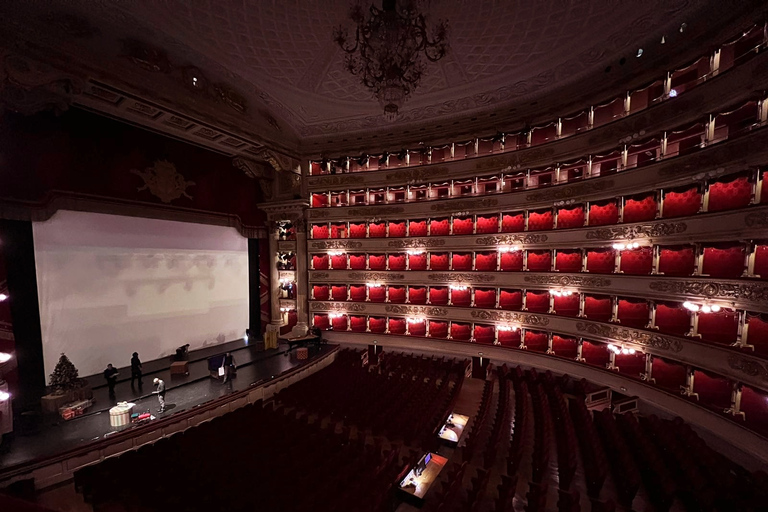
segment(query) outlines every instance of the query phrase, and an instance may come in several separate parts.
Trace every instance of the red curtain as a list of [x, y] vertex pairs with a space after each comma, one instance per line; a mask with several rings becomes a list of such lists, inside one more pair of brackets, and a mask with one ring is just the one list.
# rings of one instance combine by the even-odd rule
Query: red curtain
[[455, 290], [451, 290], [451, 301], [452, 305], [460, 307], [469, 307], [471, 303], [471, 289], [461, 290]]
[[645, 364], [646, 354], [637, 351], [635, 354], [616, 354], [615, 359], [615, 364], [619, 369], [619, 373], [625, 375], [635, 378], [639, 378], [641, 373], [645, 373]]
[[622, 299], [618, 301], [617, 318], [623, 326], [638, 328], [644, 328], [648, 322], [649, 316], [649, 311], [647, 301], [631, 301]]
[[737, 341], [738, 327], [738, 314], [731, 311], [722, 310], [718, 313], [699, 313], [697, 331], [703, 341], [715, 343], [730, 344]]
[[352, 331], [357, 332], [365, 332], [367, 328], [366, 321], [366, 317], [364, 316], [353, 315], [350, 319], [350, 327]]
[[335, 255], [330, 258], [333, 270], [342, 270], [347, 269], [347, 259], [346, 255]]
[[742, 386], [741, 409], [745, 414], [746, 423], [751, 428], [755, 429], [764, 434], [768, 431], [768, 395], [765, 391], [759, 390], [745, 385]]
[[621, 256], [620, 269], [623, 273], [637, 275], [647, 275], [651, 273], [653, 268], [653, 249], [650, 247], [643, 247], [641, 248], [621, 251]]
[[587, 295], [585, 298], [585, 304], [584, 311], [585, 315], [589, 320], [607, 322], [610, 320], [612, 312], [611, 297], [603, 296], [593, 296]]
[[659, 262], [659, 271], [670, 276], [689, 276], [694, 272], [695, 266], [695, 253], [693, 248], [689, 246], [672, 246], [668, 247], [662, 247], [660, 251]]
[[369, 270], [386, 270], [386, 256], [383, 254], [369, 254], [368, 260]]
[[472, 253], [452, 253], [452, 266], [453, 270], [472, 270]]
[[376, 223], [369, 223], [369, 237], [386, 237], [386, 224], [383, 222]]
[[368, 288], [368, 297], [371, 302], [385, 302], [386, 298], [386, 286], [375, 286]]
[[408, 255], [408, 264], [410, 270], [427, 270], [427, 257], [426, 252], [422, 254], [412, 255]]
[[388, 254], [389, 266], [389, 270], [406, 270], [406, 254]]
[[477, 343], [489, 344], [493, 344], [495, 340], [495, 327], [493, 326], [484, 325], [476, 324], [474, 330], [473, 337]]
[[450, 219], [432, 219], [430, 222], [430, 234], [433, 236], [444, 236], [450, 234]]
[[594, 226], [614, 224], [618, 223], [619, 214], [617, 205], [615, 201], [612, 201], [607, 203], [594, 203], [590, 204], [589, 215], [589, 225]]
[[451, 322], [451, 338], [458, 341], [469, 341], [471, 337], [471, 324], [455, 322]]
[[[768, 244], [764, 244], [760, 245], [756, 245], [755, 254], [754, 273], [762, 279], [768, 279]], [[765, 191], [768, 193], [768, 190]]]
[[363, 221], [362, 223], [350, 223], [350, 238], [366, 238], [366, 225]]
[[410, 323], [408, 329], [410, 335], [415, 336], [426, 336], [426, 328], [427, 324], [425, 320], [424, 322]]
[[657, 386], [671, 391], [676, 394], [680, 392], [680, 386], [685, 385], [686, 379], [686, 369], [684, 365], [674, 361], [668, 361], [658, 357], [654, 357], [652, 364], [652, 375], [656, 382]]
[[328, 198], [327, 194], [317, 193], [312, 193], [312, 207], [324, 207], [328, 205]]
[[726, 210], [742, 208], [750, 204], [752, 193], [752, 184], [747, 176], [740, 176], [736, 177], [727, 177], [710, 184], [709, 190], [708, 211], [712, 212]]
[[568, 296], [554, 296], [554, 305], [555, 315], [575, 317], [579, 315], [579, 297], [576, 293]]
[[626, 198], [623, 213], [623, 223], [641, 222], [656, 219], [657, 205], [654, 192], [647, 195]]
[[408, 298], [410, 303], [419, 305], [426, 304], [426, 287], [410, 286], [408, 292]]
[[447, 305], [448, 301], [448, 287], [431, 287], [429, 291], [430, 303], [434, 305]]
[[717, 244], [704, 247], [703, 252], [703, 257], [702, 272], [712, 277], [731, 279], [740, 278], [744, 270], [745, 254], [745, 247], [741, 244]]
[[754, 346], [754, 352], [763, 356], [768, 356], [768, 316], [760, 316], [762, 315], [747, 313], [747, 343]]
[[546, 352], [548, 348], [548, 334], [544, 332], [541, 332], [529, 330], [525, 332], [525, 344], [529, 350], [539, 352]]
[[701, 194], [697, 186], [683, 190], [666, 192], [664, 197], [663, 214], [663, 218], [686, 216], [698, 213], [701, 205]]
[[545, 211], [534, 212], [536, 211], [529, 212], [528, 231], [549, 230], [553, 229], [553, 215], [551, 210], [543, 210]]
[[313, 325], [317, 327], [322, 330], [327, 330], [329, 327], [329, 320], [327, 315], [323, 314], [314, 314], [313, 319]]
[[329, 230], [327, 224], [316, 224], [312, 226], [312, 239], [324, 239], [329, 238]]
[[481, 289], [477, 288], [479, 289], [475, 289], [475, 307], [484, 308], [495, 308], [496, 304], [496, 289]]
[[377, 333], [382, 333], [386, 332], [387, 322], [386, 318], [380, 317], [369, 317], [369, 326], [370, 332]]
[[366, 254], [349, 254], [349, 264], [351, 269], [356, 270], [366, 270]]
[[430, 337], [443, 338], [447, 338], [448, 334], [448, 326], [447, 322], [439, 321], [429, 320], [429, 329]]
[[331, 225], [331, 238], [347, 238], [347, 228], [346, 223], [335, 223]]
[[584, 224], [584, 210], [583, 205], [571, 208], [562, 208], [558, 210], [557, 225], [558, 229], [562, 229], [582, 227]]
[[526, 291], [526, 305], [528, 312], [547, 313], [549, 309], [549, 292], [540, 292]]
[[349, 290], [350, 300], [356, 302], [364, 302], [366, 299], [366, 285], [350, 285]]
[[525, 225], [524, 215], [521, 211], [521, 213], [506, 213], [502, 214], [502, 232], [519, 232], [524, 231]]
[[312, 268], [315, 270], [327, 270], [329, 267], [329, 260], [328, 255], [312, 255]]
[[520, 330], [515, 331], [499, 331], [498, 336], [498, 340], [501, 346], [514, 347], [518, 347], [520, 344]]
[[338, 301], [347, 301], [348, 297], [347, 286], [345, 285], [332, 285], [331, 292], [333, 300]]
[[406, 330], [406, 320], [399, 318], [389, 318], [389, 330], [390, 334], [401, 334], [399, 335], [405, 334]]
[[557, 356], [574, 360], [577, 355], [577, 348], [578, 342], [576, 338], [565, 337], [557, 335], [553, 335], [553, 350]]
[[522, 309], [522, 292], [519, 290], [501, 290], [499, 298], [499, 308], [507, 310], [513, 310], [517, 311]]
[[484, 252], [482, 253], [477, 253], [475, 259], [475, 269], [479, 271], [496, 271], [497, 256], [497, 252]]
[[615, 268], [615, 252], [611, 249], [591, 249], [587, 251], [587, 271], [591, 273], [613, 273]]
[[522, 271], [523, 267], [523, 251], [517, 251], [511, 252], [501, 253], [500, 258], [500, 269], [503, 271]]
[[389, 221], [389, 237], [407, 237], [406, 230], [406, 221]]
[[329, 300], [330, 295], [329, 293], [329, 289], [328, 285], [313, 285], [313, 294], [314, 300], [323, 301]]
[[581, 272], [582, 263], [581, 258], [581, 252], [576, 250], [571, 251], [563, 250], [559, 250], [557, 253], [555, 262], [556, 270], [562, 272], [576, 273]]
[[403, 286], [389, 286], [389, 302], [397, 304], [401, 304], [406, 302], [406, 288]]
[[460, 235], [473, 234], [473, 229], [474, 223], [472, 217], [454, 217], [453, 222], [453, 235]]
[[605, 366], [609, 361], [609, 352], [606, 344], [598, 343], [596, 342], [584, 341], [582, 348], [582, 356], [586, 361], [589, 364], [605, 368]]
[[498, 216], [486, 216], [478, 215], [477, 218], [477, 227], [476, 231], [478, 234], [483, 233], [498, 233]]
[[669, 334], [682, 335], [686, 334], [690, 328], [690, 312], [679, 305], [670, 305], [659, 303], [656, 308], [655, 325], [660, 332]]
[[332, 320], [332, 324], [333, 330], [338, 331], [346, 331], [348, 327], [348, 319], [346, 315], [343, 315], [339, 317], [334, 317]]
[[694, 373], [694, 392], [699, 393], [699, 402], [705, 405], [721, 409], [725, 409], [730, 406], [730, 402], [732, 387], [731, 383], [726, 379], [703, 371], [696, 370]]
[[528, 251], [527, 265], [528, 271], [538, 271], [547, 272], [551, 270], [551, 254], [549, 250], [538, 250], [536, 251]]
[[430, 253], [430, 270], [449, 270], [449, 253]]
[[427, 236], [428, 231], [427, 228], [427, 220], [411, 220], [408, 224], [408, 235], [413, 237], [418, 236]]

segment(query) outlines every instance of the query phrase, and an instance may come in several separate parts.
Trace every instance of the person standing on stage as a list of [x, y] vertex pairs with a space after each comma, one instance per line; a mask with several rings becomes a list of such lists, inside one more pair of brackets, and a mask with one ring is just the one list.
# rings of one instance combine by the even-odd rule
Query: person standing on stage
[[160, 406], [159, 412], [165, 412], [165, 397], [166, 389], [164, 381], [156, 377], [153, 382], [157, 389], [154, 393], [158, 395], [159, 404]]
[[104, 372], [104, 377], [107, 382], [109, 390], [109, 396], [111, 399], [115, 399], [115, 391], [114, 389], [116, 384], [118, 373], [118, 369], [114, 368], [112, 364], [108, 364]]
[[131, 359], [131, 388], [134, 389], [134, 381], [138, 380], [139, 391], [141, 390], [143, 385], [142, 380], [142, 365], [137, 352], [134, 352]]
[[224, 378], [223, 383], [225, 383], [229, 380], [231, 380], [235, 373], [236, 368], [236, 364], [234, 358], [230, 352], [226, 352], [223, 362], [224, 370]]

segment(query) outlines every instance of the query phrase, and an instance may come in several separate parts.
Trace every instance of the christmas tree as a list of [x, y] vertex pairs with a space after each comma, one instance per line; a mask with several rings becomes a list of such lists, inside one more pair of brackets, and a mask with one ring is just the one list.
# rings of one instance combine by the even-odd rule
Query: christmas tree
[[50, 376], [50, 386], [59, 392], [68, 390], [74, 388], [78, 381], [78, 371], [72, 362], [67, 357], [64, 353], [62, 353], [58, 362], [55, 367], [53, 372]]

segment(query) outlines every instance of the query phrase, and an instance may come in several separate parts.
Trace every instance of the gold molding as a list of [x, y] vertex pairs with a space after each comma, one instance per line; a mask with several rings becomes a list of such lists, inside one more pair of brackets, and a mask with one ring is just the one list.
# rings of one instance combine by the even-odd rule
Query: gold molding
[[576, 329], [581, 332], [611, 340], [626, 342], [657, 349], [675, 352], [680, 352], [683, 348], [683, 344], [681, 340], [675, 338], [653, 333], [646, 332], [635, 329], [591, 322], [576, 322]]

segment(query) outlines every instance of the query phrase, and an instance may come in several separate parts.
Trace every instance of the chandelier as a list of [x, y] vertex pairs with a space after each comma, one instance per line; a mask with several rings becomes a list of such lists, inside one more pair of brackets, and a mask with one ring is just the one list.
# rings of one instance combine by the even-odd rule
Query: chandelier
[[349, 32], [341, 27], [334, 29], [334, 40], [347, 53], [346, 65], [349, 72], [359, 77], [364, 86], [371, 90], [380, 103], [388, 120], [394, 120], [406, 99], [418, 86], [426, 67], [422, 54], [428, 61], [435, 62], [445, 56], [448, 46], [446, 39], [447, 23], [441, 20], [428, 35], [424, 15], [416, 11], [416, 0], [402, 0], [402, 5], [398, 6], [396, 0], [383, 0], [381, 10], [371, 4], [367, 20], [360, 1], [356, 2], [350, 9], [350, 17], [357, 25], [354, 38], [350, 37]]

